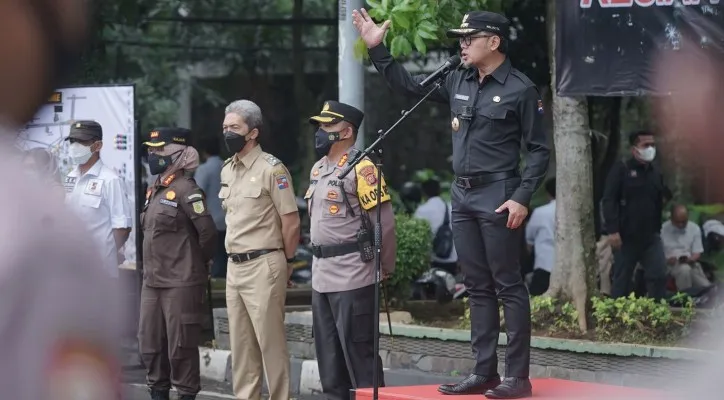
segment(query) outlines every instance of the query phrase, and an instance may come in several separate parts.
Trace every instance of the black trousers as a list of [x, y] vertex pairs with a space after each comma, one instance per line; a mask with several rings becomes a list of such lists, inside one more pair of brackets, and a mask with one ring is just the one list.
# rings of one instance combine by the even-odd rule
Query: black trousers
[[321, 384], [326, 398], [334, 400], [350, 400], [350, 389], [373, 387], [373, 364], [376, 356], [378, 360], [379, 387], [384, 386], [384, 378], [381, 358], [374, 351], [374, 332], [377, 328], [374, 324], [374, 284], [358, 289], [344, 292], [324, 293], [312, 291], [313, 332]]
[[502, 300], [507, 329], [507, 340], [505, 367], [505, 377], [529, 377], [531, 327], [529, 293], [522, 279], [520, 261], [522, 227], [512, 230], [506, 227], [508, 212], [497, 214], [496, 209], [509, 199], [520, 183], [520, 178], [512, 178], [469, 189], [461, 188], [454, 184], [451, 188], [452, 200], [452, 225], [455, 245], [464, 276], [464, 281], [468, 291], [471, 314], [471, 340], [476, 359], [474, 374], [488, 376], [497, 375], [497, 346], [500, 328], [498, 299]]
[[228, 261], [228, 254], [226, 253], [225, 242], [226, 231], [218, 231], [216, 251], [213, 258], [213, 262], [211, 270], [211, 276], [214, 278], [226, 278], [227, 267]]
[[615, 298], [627, 296], [632, 292], [633, 288], [632, 278], [636, 264], [640, 262], [644, 270], [644, 278], [646, 282], [647, 295], [657, 300], [664, 298], [666, 290], [666, 261], [661, 237], [657, 234], [645, 239], [622, 238], [623, 243], [620, 249], [614, 253], [612, 292], [611, 296]]

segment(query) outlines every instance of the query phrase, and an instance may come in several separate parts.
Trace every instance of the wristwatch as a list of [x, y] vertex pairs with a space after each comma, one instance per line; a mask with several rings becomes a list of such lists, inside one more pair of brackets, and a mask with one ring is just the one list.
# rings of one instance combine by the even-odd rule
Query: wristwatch
[[295, 257], [291, 257], [293, 258], [288, 258], [287, 257], [286, 262], [289, 264], [295, 261]]

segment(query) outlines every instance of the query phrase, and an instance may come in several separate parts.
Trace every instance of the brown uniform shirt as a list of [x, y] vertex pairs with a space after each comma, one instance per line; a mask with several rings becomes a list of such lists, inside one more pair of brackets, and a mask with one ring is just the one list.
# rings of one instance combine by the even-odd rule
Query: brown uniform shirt
[[[350, 173], [343, 179], [338, 179], [338, 174], [346, 167], [349, 156], [345, 155], [337, 164], [331, 164], [326, 156], [315, 164], [310, 175], [310, 186], [305, 195], [308, 202], [311, 222], [311, 240], [314, 245], [329, 245], [355, 242], [361, 223], [361, 212], [368, 213], [373, 228], [376, 222], [376, 201], [377, 169], [370, 159], [366, 158], [355, 167], [355, 171]], [[314, 290], [324, 293], [329, 292], [349, 291], [370, 285], [375, 282], [375, 261], [364, 263], [359, 252], [341, 256], [319, 259], [315, 257], [313, 261], [312, 286]], [[395, 221], [387, 185], [383, 177], [382, 184], [382, 205], [381, 211], [382, 233], [381, 267], [383, 272], [394, 272], [396, 253]], [[350, 210], [344, 200], [342, 190], [346, 192]]]
[[213, 256], [217, 238], [217, 230], [206, 205], [204, 195], [192, 178], [177, 174], [167, 177], [156, 190], [149, 189], [141, 219], [144, 234], [143, 247], [143, 267], [144, 285], [161, 288], [191, 286], [205, 283], [208, 275], [207, 261]]
[[219, 196], [226, 214], [227, 229], [225, 243], [227, 254], [238, 254], [267, 249], [284, 249], [280, 216], [299, 211], [298, 209], [290, 175], [286, 167], [276, 157], [262, 151], [261, 146], [257, 146], [240, 159], [237, 154], [225, 162], [221, 172], [221, 187]]

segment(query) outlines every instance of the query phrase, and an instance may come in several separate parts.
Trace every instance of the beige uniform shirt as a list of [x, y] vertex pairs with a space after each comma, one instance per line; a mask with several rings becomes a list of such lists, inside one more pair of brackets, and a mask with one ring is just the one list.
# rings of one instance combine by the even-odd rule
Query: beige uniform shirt
[[[325, 157], [318, 161], [312, 169], [310, 176], [310, 185], [304, 197], [308, 201], [311, 224], [311, 240], [314, 245], [329, 245], [355, 242], [361, 223], [361, 212], [368, 212], [373, 228], [376, 221], [376, 180], [377, 170], [371, 160], [365, 159], [342, 180], [337, 176], [346, 168], [349, 155], [345, 155], [338, 163], [333, 164]], [[375, 261], [363, 262], [359, 251], [341, 256], [320, 259], [315, 257], [313, 261], [312, 286], [315, 291], [324, 293], [354, 290], [373, 284], [375, 280]], [[383, 177], [382, 186], [382, 206], [381, 210], [382, 234], [381, 267], [383, 272], [392, 273], [395, 267], [396, 245], [394, 215], [387, 186]], [[350, 210], [342, 195], [342, 190], [346, 192]]]
[[[3, 339], [0, 351], [0, 384], [3, 399], [26, 400], [57, 398], [58, 394], [73, 387], [63, 398], [113, 399], [107, 390], [118, 384], [108, 366], [114, 363], [112, 356], [118, 355], [121, 341], [118, 328], [126, 325], [119, 312], [119, 288], [102, 268], [102, 259], [82, 223], [64, 206], [62, 198], [53, 195], [45, 182], [30, 180], [23, 174], [6, 172], [4, 186], [6, 190], [0, 200], [0, 292], [3, 296], [3, 305], [0, 314], [0, 331]], [[0, 131], [0, 171], [23, 171], [20, 156], [8, 142], [15, 134]]]
[[225, 245], [228, 254], [237, 254], [266, 249], [284, 249], [281, 227], [281, 216], [298, 211], [296, 200], [289, 171], [276, 157], [262, 151], [261, 146], [257, 146], [239, 160], [238, 153], [224, 163], [221, 173], [221, 187], [219, 196], [226, 214], [225, 219], [227, 226]]

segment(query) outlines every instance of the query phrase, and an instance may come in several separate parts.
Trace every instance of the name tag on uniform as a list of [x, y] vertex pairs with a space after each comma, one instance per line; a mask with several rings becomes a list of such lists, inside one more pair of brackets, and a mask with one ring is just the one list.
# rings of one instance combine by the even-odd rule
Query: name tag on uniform
[[460, 94], [455, 94], [455, 99], [466, 101], [469, 100], [469, 96]]
[[177, 207], [177, 202], [170, 201], [165, 199], [160, 199], [160, 203], [166, 205], [174, 207]]
[[66, 192], [70, 193], [74, 190], [77, 177], [66, 177], [64, 182], [64, 186], [66, 190]]
[[101, 196], [102, 190], [103, 180], [101, 179], [91, 179], [87, 184], [85, 189], [84, 194], [87, 194], [95, 196]]

